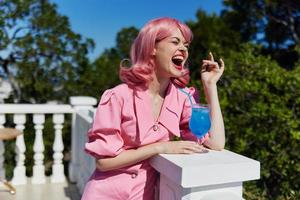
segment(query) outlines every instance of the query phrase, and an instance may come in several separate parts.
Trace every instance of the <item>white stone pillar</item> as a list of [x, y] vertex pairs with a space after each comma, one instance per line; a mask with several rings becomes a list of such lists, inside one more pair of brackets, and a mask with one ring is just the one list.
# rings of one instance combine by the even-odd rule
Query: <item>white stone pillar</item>
[[[26, 170], [24, 163], [25, 163], [25, 154], [26, 148], [24, 140], [24, 134], [20, 134], [16, 139], [16, 145], [15, 149], [16, 155], [16, 166], [14, 170], [14, 173], [12, 181], [11, 181], [13, 185], [20, 185], [25, 184], [27, 183]], [[24, 114], [14, 114], [14, 122], [16, 125], [15, 129], [16, 128], [23, 132], [23, 131], [25, 127], [24, 125], [26, 121], [26, 115]]]
[[62, 162], [63, 158], [63, 153], [64, 146], [62, 136], [62, 131], [64, 120], [64, 114], [54, 114], [53, 116], [53, 120], [55, 131], [55, 137], [53, 145], [53, 150], [54, 152], [53, 157], [54, 163], [52, 167], [52, 172], [51, 181], [52, 183], [63, 182], [65, 181], [64, 167]]
[[[0, 178], [6, 179], [5, 178], [5, 169], [3, 163], [4, 165], [4, 155], [5, 151], [4, 144], [2, 140], [0, 140]], [[4, 126], [3, 126], [6, 120], [5, 121], [5, 116], [4, 114], [0, 114], [0, 128], [4, 128]]]
[[215, 199], [230, 200], [242, 200], [242, 183], [245, 181], [259, 179], [260, 175], [260, 163], [254, 160], [234, 153], [226, 150], [218, 151], [211, 150], [207, 153], [203, 153], [187, 155], [177, 154], [163, 154], [155, 156], [151, 159], [151, 164], [160, 174], [159, 200], [171, 199], [182, 200], [211, 200]]
[[44, 158], [44, 153], [43, 155], [44, 150], [43, 133], [42, 131], [44, 127], [45, 117], [45, 115], [43, 114], [34, 114], [33, 117], [33, 121], [35, 125], [34, 127], [35, 129], [35, 137], [33, 149], [34, 151], [34, 162], [33, 171], [32, 184], [41, 184], [46, 182], [45, 173], [45, 167], [43, 162]]
[[94, 107], [97, 103], [97, 99], [93, 98], [94, 97], [78, 96], [73, 96], [75, 97], [70, 97], [70, 103], [73, 107], [74, 108], [74, 112], [72, 116], [72, 122], [71, 151], [71, 161], [69, 167], [69, 175], [70, 181], [75, 182], [80, 178], [78, 173], [79, 169], [79, 157], [80, 153], [82, 153], [83, 149], [79, 148], [78, 148], [80, 144], [80, 139], [84, 138], [83, 137], [77, 134], [87, 134], [85, 133], [81, 133], [77, 130], [76, 123], [76, 112], [83, 112], [87, 114], [88, 115], [90, 110], [94, 110], [93, 105]]

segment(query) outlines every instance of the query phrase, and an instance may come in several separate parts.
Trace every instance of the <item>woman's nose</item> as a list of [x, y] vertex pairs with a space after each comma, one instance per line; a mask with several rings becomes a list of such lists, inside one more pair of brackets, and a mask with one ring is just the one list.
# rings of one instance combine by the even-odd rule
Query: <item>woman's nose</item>
[[188, 48], [184, 45], [180, 45], [179, 50], [182, 51], [187, 52], [188, 50]]

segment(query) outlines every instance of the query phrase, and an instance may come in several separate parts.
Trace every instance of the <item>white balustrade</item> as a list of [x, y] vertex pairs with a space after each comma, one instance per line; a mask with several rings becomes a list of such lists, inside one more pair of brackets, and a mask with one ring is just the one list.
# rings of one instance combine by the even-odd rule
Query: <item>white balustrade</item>
[[[4, 155], [5, 151], [4, 144], [2, 140], [0, 140], [0, 178], [5, 178], [5, 171], [3, 163], [4, 165]], [[3, 126], [5, 122], [5, 115], [1, 114], [0, 115], [0, 128], [1, 128], [5, 127]]]
[[[24, 164], [25, 162], [25, 154], [26, 148], [24, 140], [24, 134], [20, 134], [16, 139], [16, 145], [15, 150], [16, 156], [15, 161], [16, 159], [16, 167], [14, 168], [14, 172], [12, 182], [15, 185], [27, 184], [26, 173], [26, 169]], [[16, 128], [23, 132], [23, 131], [25, 127], [24, 125], [26, 121], [26, 117], [25, 114], [15, 114], [13, 120], [16, 125], [15, 129]]]
[[[33, 175], [31, 179], [31, 184], [42, 184], [46, 182], [44, 159], [44, 150], [43, 131], [45, 120], [45, 114], [53, 114], [54, 131], [55, 129], [54, 135], [53, 152], [54, 150], [51, 181], [56, 183], [65, 182], [66, 178], [65, 177], [63, 163], [62, 164], [63, 156], [62, 152], [64, 148], [62, 136], [62, 131], [64, 120], [64, 114], [71, 114], [75, 110], [70, 105], [36, 104], [35, 105], [29, 104], [0, 104], [0, 127], [3, 127], [5, 120], [5, 114], [13, 114], [13, 120], [16, 125], [15, 127], [24, 133], [16, 138], [16, 146], [15, 151], [16, 165], [14, 169], [13, 176], [11, 181], [13, 185], [18, 185], [27, 184], [26, 168], [25, 164], [25, 156], [26, 148], [24, 140], [28, 133], [24, 132], [26, 120], [26, 115], [33, 115], [33, 120], [35, 132], [35, 136], [33, 148], [34, 152], [34, 157]], [[4, 150], [2, 141], [0, 141], [0, 176], [4, 178], [5, 176], [5, 171], [3, 168], [3, 159]]]
[[62, 136], [62, 131], [64, 120], [64, 115], [62, 114], [54, 114], [53, 116], [53, 120], [55, 131], [55, 137], [53, 145], [53, 150], [54, 152], [53, 157], [54, 163], [52, 167], [52, 171], [51, 182], [55, 183], [59, 182], [63, 182], [65, 181], [64, 168], [62, 161], [63, 159], [63, 155], [62, 150], [63, 152], [64, 146]]
[[35, 137], [33, 149], [34, 151], [34, 161], [33, 172], [32, 183], [35, 184], [39, 184], [44, 183], [46, 182], [45, 175], [45, 167], [43, 163], [44, 157], [44, 153], [43, 155], [44, 150], [43, 133], [43, 131], [45, 119], [45, 115], [43, 114], [34, 114], [33, 117], [33, 121], [35, 125], [34, 127], [35, 129]]

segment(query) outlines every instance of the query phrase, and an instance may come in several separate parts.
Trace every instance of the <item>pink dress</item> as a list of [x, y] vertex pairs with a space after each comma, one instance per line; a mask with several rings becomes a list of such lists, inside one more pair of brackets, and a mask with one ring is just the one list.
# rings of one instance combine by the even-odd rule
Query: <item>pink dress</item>
[[[175, 135], [185, 140], [190, 140], [199, 141], [189, 130], [188, 124], [191, 113], [190, 103], [188, 97], [175, 86], [171, 83], [168, 88], [166, 96], [159, 116], [157, 120], [153, 119], [151, 107], [151, 100], [147, 89], [139, 88], [131, 88], [124, 84], [119, 85], [112, 89], [106, 90], [103, 95], [98, 106], [92, 127], [88, 133], [89, 140], [86, 144], [85, 151], [96, 158], [113, 157], [128, 149], [135, 149], [141, 146], [161, 141], [170, 141]], [[102, 172], [96, 169], [89, 180], [86, 184], [82, 198], [82, 200], [154, 200], [154, 190], [158, 174], [150, 165], [149, 160], [145, 160], [136, 164], [121, 169]], [[185, 88], [185, 91], [192, 95], [195, 90], [192, 88]], [[200, 142], [204, 142], [208, 137], [208, 133]]]

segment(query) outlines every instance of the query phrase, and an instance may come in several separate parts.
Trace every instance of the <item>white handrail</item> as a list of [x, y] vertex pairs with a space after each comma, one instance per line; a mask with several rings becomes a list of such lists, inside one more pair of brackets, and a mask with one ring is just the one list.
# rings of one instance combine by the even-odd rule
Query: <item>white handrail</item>
[[[64, 114], [72, 114], [73, 117], [72, 122], [72, 151], [75, 151], [74, 147], [78, 148], [74, 142], [74, 141], [78, 141], [85, 136], [86, 133], [84, 129], [80, 129], [80, 131], [73, 128], [75, 116], [84, 109], [89, 115], [89, 110], [93, 110], [97, 102], [97, 100], [91, 97], [79, 96], [81, 97], [70, 97], [70, 101], [71, 105], [65, 104], [56, 105], [50, 104], [0, 104], [0, 127], [3, 127], [6, 121], [6, 115], [13, 115], [13, 121], [16, 128], [22, 131], [25, 129], [26, 123], [26, 119], [32, 119], [25, 116], [32, 115], [35, 130], [34, 149], [34, 157], [33, 176], [31, 179], [31, 184], [40, 184], [45, 183], [46, 179], [45, 178], [44, 151], [43, 131], [45, 120], [45, 115], [48, 114], [52, 115], [54, 130], [53, 157], [53, 161], [51, 182], [64, 182], [65, 180], [64, 167], [62, 163], [63, 159], [63, 152], [64, 146], [62, 136], [62, 131], [64, 120]], [[24, 138], [26, 138], [27, 132], [17, 137], [15, 150], [16, 154], [16, 164], [11, 182], [16, 185], [27, 184], [26, 169], [25, 163], [26, 155], [26, 147]], [[3, 158], [4, 152], [3, 143], [0, 141], [0, 176], [5, 176], [5, 169], [3, 169]], [[74, 163], [78, 156], [78, 155], [72, 153], [71, 163]], [[91, 122], [86, 122], [86, 119], [81, 119], [82, 123], [87, 124], [82, 127], [86, 128]], [[81, 149], [77, 149], [78, 152], [84, 151]]]
[[47, 114], [66, 113], [73, 113], [73, 109], [70, 105], [66, 104], [55, 105], [51, 104], [5, 104], [0, 104], [0, 114]]

